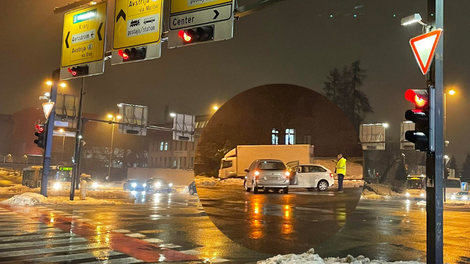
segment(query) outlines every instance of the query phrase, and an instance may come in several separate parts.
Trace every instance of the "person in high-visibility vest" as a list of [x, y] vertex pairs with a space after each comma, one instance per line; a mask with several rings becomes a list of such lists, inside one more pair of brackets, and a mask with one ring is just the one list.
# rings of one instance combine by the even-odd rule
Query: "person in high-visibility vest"
[[338, 160], [337, 162], [335, 171], [338, 176], [338, 192], [343, 192], [343, 181], [346, 174], [346, 160], [341, 153], [337, 155]]

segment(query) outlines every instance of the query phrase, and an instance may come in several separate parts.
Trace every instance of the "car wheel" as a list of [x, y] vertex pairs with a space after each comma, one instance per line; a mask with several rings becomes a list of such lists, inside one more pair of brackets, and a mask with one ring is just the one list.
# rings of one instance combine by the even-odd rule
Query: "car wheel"
[[253, 183], [253, 187], [251, 188], [253, 188], [253, 192], [254, 194], [258, 194], [259, 192], [259, 190], [257, 186]]
[[274, 188], [271, 190], [275, 193], [279, 193], [280, 189], [281, 188]]
[[319, 182], [317, 187], [319, 191], [326, 191], [328, 187], [328, 182], [324, 180], [323, 180]]
[[313, 188], [307, 188], [308, 191], [313, 191]]
[[246, 192], [250, 192], [251, 190], [251, 188], [247, 186], [247, 183], [245, 179], [244, 183], [244, 187]]
[[283, 192], [284, 194], [288, 194], [288, 187], [284, 188], [283, 187]]

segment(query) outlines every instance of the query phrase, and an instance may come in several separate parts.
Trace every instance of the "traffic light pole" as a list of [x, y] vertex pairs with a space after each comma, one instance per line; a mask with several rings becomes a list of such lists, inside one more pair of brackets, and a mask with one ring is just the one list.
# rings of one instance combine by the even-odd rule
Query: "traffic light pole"
[[[427, 182], [426, 192], [427, 230], [427, 263], [438, 264], [443, 263], [443, 192], [444, 160], [444, 136], [443, 129], [444, 125], [443, 110], [443, 53], [443, 34], [436, 48], [434, 63], [428, 75], [428, 84], [430, 96], [430, 125], [429, 150], [427, 153], [426, 170]], [[443, 10], [443, 0], [428, 0], [428, 23], [433, 22], [435, 17], [435, 28], [443, 28], [444, 13]]]
[[[44, 196], [47, 197], [48, 178], [50, 169], [51, 153], [52, 151], [53, 135], [55, 116], [55, 105], [54, 107], [49, 116], [47, 121], [45, 135], [45, 147], [44, 154], [42, 175], [41, 184], [41, 189], [40, 193]], [[55, 104], [57, 99], [57, 88], [60, 77], [60, 69], [57, 69], [52, 72], [52, 83], [50, 95], [50, 100]]]
[[75, 188], [78, 184], [81, 151], [82, 137], [82, 115], [83, 101], [85, 81], [85, 77], [82, 77], [81, 80], [80, 97], [79, 102], [79, 106], [77, 120], [77, 128], [75, 138], [75, 145], [73, 161], [73, 171], [71, 181], [70, 195], [69, 199], [73, 202], [75, 193]]

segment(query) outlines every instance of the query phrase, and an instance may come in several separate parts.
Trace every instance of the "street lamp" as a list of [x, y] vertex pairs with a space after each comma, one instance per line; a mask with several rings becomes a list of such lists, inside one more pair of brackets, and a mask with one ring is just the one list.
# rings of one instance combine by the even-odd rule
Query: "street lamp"
[[213, 105], [213, 110], [217, 111], [219, 108], [216, 104], [214, 107]]
[[111, 114], [108, 114], [108, 118], [112, 123], [111, 140], [110, 153], [109, 160], [108, 175], [107, 175], [109, 180], [111, 175], [112, 158], [113, 152], [114, 134], [114, 129], [115, 131], [114, 125], [115, 125], [114, 123], [117, 119], [118, 121], [122, 119], [122, 116], [119, 115], [115, 116]]
[[176, 113], [170, 113], [171, 118], [172, 117], [176, 117]]

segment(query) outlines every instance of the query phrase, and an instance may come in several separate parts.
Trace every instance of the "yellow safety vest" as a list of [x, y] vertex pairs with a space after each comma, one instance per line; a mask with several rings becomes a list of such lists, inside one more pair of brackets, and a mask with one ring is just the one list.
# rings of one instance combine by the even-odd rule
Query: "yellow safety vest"
[[337, 174], [341, 174], [346, 175], [346, 160], [343, 156], [343, 158], [339, 159], [336, 166], [336, 172]]

